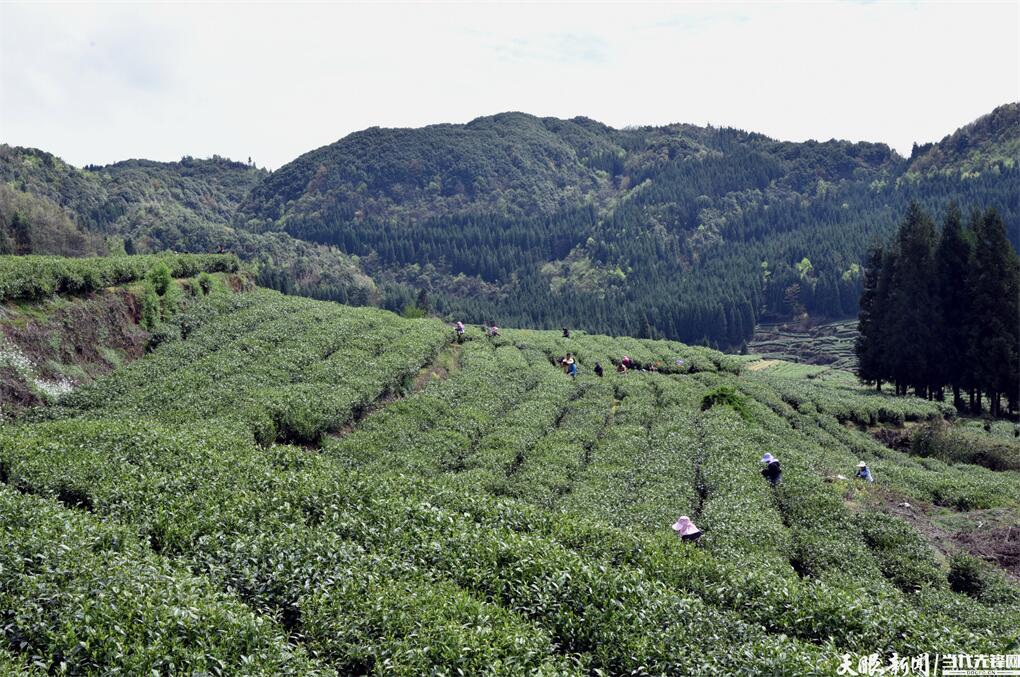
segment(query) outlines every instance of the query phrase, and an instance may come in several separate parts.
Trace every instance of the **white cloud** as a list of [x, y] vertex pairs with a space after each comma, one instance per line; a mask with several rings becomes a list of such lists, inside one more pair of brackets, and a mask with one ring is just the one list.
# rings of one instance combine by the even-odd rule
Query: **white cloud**
[[817, 3], [498, 4], [0, 4], [0, 141], [48, 149], [75, 164], [110, 162], [130, 157], [161, 159], [218, 154], [276, 167], [309, 150], [368, 126], [414, 126], [461, 121], [510, 109], [563, 117], [583, 115], [614, 125], [684, 122], [735, 126], [789, 140], [841, 138], [884, 141], [906, 154], [912, 142], [936, 140], [1001, 103], [1020, 99], [1020, 16], [1017, 3]]

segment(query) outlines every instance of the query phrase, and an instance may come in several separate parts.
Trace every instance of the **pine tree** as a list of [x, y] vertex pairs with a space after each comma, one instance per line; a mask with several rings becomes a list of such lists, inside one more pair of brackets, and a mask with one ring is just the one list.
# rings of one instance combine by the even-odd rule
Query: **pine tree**
[[995, 210], [989, 210], [973, 223], [975, 245], [969, 285], [973, 311], [970, 327], [970, 350], [969, 359], [973, 365], [978, 387], [989, 395], [991, 413], [994, 417], [1000, 414], [999, 395], [1006, 394], [1009, 398], [1011, 406], [1015, 406], [1020, 368], [1020, 268], [1017, 255], [1009, 242], [1005, 225]]
[[967, 282], [972, 254], [972, 243], [962, 225], [960, 212], [955, 205], [950, 205], [945, 217], [943, 228], [935, 254], [938, 285], [939, 306], [942, 322], [937, 363], [939, 385], [949, 384], [952, 388], [954, 406], [962, 408], [960, 392], [966, 383], [968, 356], [968, 329], [970, 321], [970, 301]]
[[880, 347], [881, 315], [883, 299], [879, 299], [879, 282], [883, 269], [883, 249], [877, 246], [869, 250], [865, 267], [864, 289], [861, 295], [857, 338], [855, 344], [855, 351], [858, 362], [858, 377], [865, 382], [875, 382], [877, 390], [881, 391], [883, 376]]
[[939, 338], [939, 324], [934, 256], [935, 232], [934, 222], [916, 203], [912, 203], [897, 235], [897, 260], [893, 276], [887, 314], [888, 338], [887, 352], [893, 368], [892, 375], [897, 384], [899, 392], [904, 393], [907, 386], [913, 386], [918, 396], [925, 396], [937, 378], [933, 366], [933, 349]]

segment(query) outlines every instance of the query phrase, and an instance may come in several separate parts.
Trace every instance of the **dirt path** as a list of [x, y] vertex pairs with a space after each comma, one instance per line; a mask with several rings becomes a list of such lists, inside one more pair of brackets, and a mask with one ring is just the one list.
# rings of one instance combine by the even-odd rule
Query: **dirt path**
[[779, 363], [781, 360], [769, 359], [762, 359], [748, 364], [745, 368], [749, 371], [763, 371]]

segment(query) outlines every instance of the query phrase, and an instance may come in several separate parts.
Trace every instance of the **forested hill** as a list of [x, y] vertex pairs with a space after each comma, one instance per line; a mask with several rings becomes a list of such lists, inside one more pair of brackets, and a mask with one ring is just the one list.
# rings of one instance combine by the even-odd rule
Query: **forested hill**
[[916, 145], [912, 153], [910, 172], [955, 171], [980, 171], [988, 169], [994, 172], [997, 165], [1015, 163], [1020, 155], [1020, 105], [1014, 103], [1001, 106], [989, 114], [947, 136], [936, 144]]
[[125, 161], [106, 166], [73, 167], [52, 154], [36, 149], [0, 145], [0, 253], [57, 254], [71, 256], [111, 253], [148, 253], [170, 250], [189, 252], [216, 252], [221, 247], [257, 264], [261, 279], [292, 291], [362, 302], [374, 300], [374, 286], [342, 252], [280, 234], [258, 235], [231, 226], [239, 203], [269, 173], [250, 165], [221, 158], [199, 159], [184, 157], [180, 162]]
[[586, 118], [564, 120], [512, 113], [416, 129], [368, 129], [306, 154], [272, 173], [219, 158], [165, 163], [133, 161], [76, 170], [43, 151], [0, 146], [0, 251], [75, 255], [118, 250], [215, 252], [221, 245], [256, 265], [260, 285], [354, 304], [374, 303], [392, 310], [424, 310], [472, 322], [491, 321], [509, 326], [561, 327], [738, 347], [760, 321], [795, 317], [838, 318], [856, 316], [866, 250], [893, 233], [912, 200], [933, 214], [955, 201], [963, 213], [995, 207], [1003, 218], [1014, 246], [1020, 244], [1020, 106], [1013, 102], [903, 159], [884, 144], [837, 141], [792, 143], [733, 129], [680, 125], [615, 129]]
[[864, 255], [869, 245], [892, 232], [912, 200], [934, 211], [955, 200], [964, 211], [995, 206], [1007, 221], [1014, 244], [1018, 242], [1018, 106], [1010, 103], [933, 146], [916, 149], [912, 160], [903, 159], [885, 145], [839, 141], [791, 143], [737, 130], [685, 125], [615, 129], [584, 118], [563, 120], [512, 113], [480, 118], [465, 125], [439, 125], [416, 129], [369, 129], [304, 155], [262, 180], [240, 207], [238, 224], [256, 231], [281, 230], [298, 238], [335, 245], [361, 258], [361, 264], [385, 289], [387, 305], [396, 309], [419, 298], [441, 312], [473, 320], [532, 326], [572, 325], [597, 330], [738, 346], [760, 318], [799, 315], [841, 317], [856, 314]]
[[[693, 162], [707, 174], [699, 184], [710, 192], [729, 192], [749, 187], [774, 186], [800, 192], [820, 179], [831, 181], [877, 176], [903, 163], [885, 144], [814, 143], [800, 144], [777, 142], [763, 136], [734, 130], [678, 125], [617, 130], [585, 118], [566, 120], [511, 113], [479, 118], [465, 125], [441, 124], [418, 129], [367, 129], [301, 156], [258, 185], [241, 209], [252, 225], [282, 225], [315, 215], [346, 221], [399, 218], [414, 219], [496, 213], [514, 218], [554, 214], [590, 203], [604, 207], [648, 181], [669, 182], [677, 165]], [[731, 171], [715, 176], [712, 172], [724, 166]]]

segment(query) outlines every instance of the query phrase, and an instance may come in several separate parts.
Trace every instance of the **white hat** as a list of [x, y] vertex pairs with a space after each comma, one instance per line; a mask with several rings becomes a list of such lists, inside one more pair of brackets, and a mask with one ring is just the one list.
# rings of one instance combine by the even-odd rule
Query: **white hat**
[[772, 453], [765, 453], [761, 460], [762, 463], [769, 463], [776, 459], [770, 454]]
[[677, 532], [681, 536], [689, 536], [700, 533], [700, 529], [695, 526], [688, 516], [681, 516], [672, 526], [673, 530]]
[[866, 463], [864, 461], [860, 461], [857, 466], [857, 467], [862, 468], [866, 467]]
[[682, 532], [690, 522], [690, 518], [685, 515], [678, 518], [676, 523], [673, 524], [672, 527], [675, 531]]

